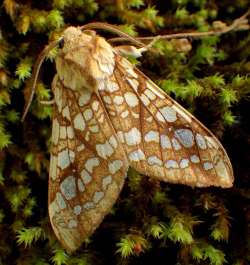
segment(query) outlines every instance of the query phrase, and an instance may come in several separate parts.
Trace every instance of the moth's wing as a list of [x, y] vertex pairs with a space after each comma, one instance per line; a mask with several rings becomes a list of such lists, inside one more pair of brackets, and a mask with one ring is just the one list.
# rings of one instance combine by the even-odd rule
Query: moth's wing
[[56, 103], [54, 109], [52, 132], [52, 145], [50, 165], [49, 188], [49, 214], [52, 226], [56, 235], [66, 250], [70, 252], [75, 250], [98, 226], [104, 217], [109, 211], [116, 200], [123, 185], [128, 167], [127, 159], [123, 149], [117, 138], [114, 130], [97, 95], [86, 90], [80, 93], [74, 92], [70, 89], [63, 87], [56, 77], [53, 84]]
[[212, 186], [231, 187], [233, 182], [233, 173], [230, 161], [225, 151], [220, 143], [214, 135], [192, 115], [165, 93], [137, 69], [132, 66], [126, 59], [117, 55], [116, 60], [116, 66], [113, 77], [113, 86], [110, 81], [106, 88], [100, 91], [106, 107], [121, 142], [123, 142], [131, 166], [141, 173], [167, 182], [178, 183], [201, 187]]

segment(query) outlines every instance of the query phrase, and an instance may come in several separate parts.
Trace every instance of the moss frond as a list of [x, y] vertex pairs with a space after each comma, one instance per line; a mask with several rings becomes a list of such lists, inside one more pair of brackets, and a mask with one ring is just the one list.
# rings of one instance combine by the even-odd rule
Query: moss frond
[[20, 61], [20, 62], [17, 66], [16, 72], [15, 73], [21, 81], [23, 81], [27, 78], [31, 76], [32, 66], [32, 59], [29, 57], [27, 57]]
[[63, 249], [58, 248], [54, 250], [53, 251], [54, 255], [53, 256], [51, 259], [52, 263], [56, 265], [66, 265], [69, 259], [69, 257]]
[[45, 239], [45, 234], [42, 228], [40, 227], [33, 227], [31, 228], [22, 228], [21, 230], [17, 231], [17, 242], [19, 245], [24, 244], [26, 248], [27, 247], [31, 246], [32, 243], [36, 242], [41, 239]]

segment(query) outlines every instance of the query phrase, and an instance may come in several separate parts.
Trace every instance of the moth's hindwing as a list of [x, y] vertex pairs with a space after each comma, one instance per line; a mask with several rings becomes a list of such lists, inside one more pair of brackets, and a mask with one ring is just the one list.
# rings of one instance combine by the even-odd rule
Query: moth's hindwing
[[75, 92], [69, 89], [63, 87], [63, 85], [56, 76], [53, 84], [56, 103], [54, 110], [52, 130], [52, 145], [50, 165], [49, 192], [49, 213], [52, 226], [59, 240], [68, 251], [73, 251], [94, 231], [108, 212], [116, 200], [123, 185], [128, 167], [127, 160], [121, 144], [118, 140], [116, 134], [105, 113], [101, 103], [95, 93], [84, 90], [80, 92]]

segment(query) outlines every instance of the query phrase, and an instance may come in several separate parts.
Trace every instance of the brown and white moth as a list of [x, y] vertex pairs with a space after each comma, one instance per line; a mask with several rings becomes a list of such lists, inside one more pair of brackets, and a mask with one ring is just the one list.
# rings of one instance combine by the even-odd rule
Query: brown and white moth
[[[56, 59], [56, 67], [57, 71], [52, 84], [55, 102], [53, 112], [52, 139], [49, 180], [49, 216], [55, 234], [66, 250], [71, 252], [77, 249], [85, 239], [93, 233], [115, 202], [123, 186], [129, 165], [142, 174], [160, 180], [173, 183], [179, 183], [197, 187], [218, 186], [225, 188], [231, 187], [233, 182], [233, 173], [230, 161], [223, 147], [213, 134], [193, 116], [165, 93], [145, 75], [122, 56], [119, 48], [112, 47], [105, 39], [92, 32], [87, 32], [75, 27], [69, 27], [64, 31], [60, 50]], [[140, 49], [132, 48], [139, 53]], [[40, 60], [38, 68], [42, 65]]]

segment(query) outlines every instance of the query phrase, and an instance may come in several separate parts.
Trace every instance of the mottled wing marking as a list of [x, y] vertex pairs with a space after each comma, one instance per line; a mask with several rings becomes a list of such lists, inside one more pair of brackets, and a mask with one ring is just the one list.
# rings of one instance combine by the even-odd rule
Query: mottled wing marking
[[126, 156], [111, 124], [106, 115], [101, 103], [94, 92], [90, 93], [86, 89], [79, 93], [64, 87], [60, 82], [56, 76], [53, 83], [53, 88], [55, 96], [55, 103], [52, 130], [52, 145], [50, 167], [49, 190], [49, 213], [52, 226], [58, 238], [66, 249], [72, 251], [76, 249], [82, 242], [87, 237], [94, 231], [108, 212], [116, 200], [123, 185], [128, 166]]
[[[233, 174], [231, 165], [228, 156], [220, 143], [213, 134], [194, 117], [166, 94], [141, 72], [135, 68], [125, 59], [117, 55], [116, 60], [116, 67], [113, 75], [108, 81], [105, 89], [99, 90], [102, 97], [110, 118], [116, 130], [117, 134], [125, 149], [131, 166], [141, 173], [157, 178], [164, 181], [202, 187], [213, 185], [214, 186], [231, 187], [233, 180]], [[110, 83], [116, 84], [111, 87]]]

